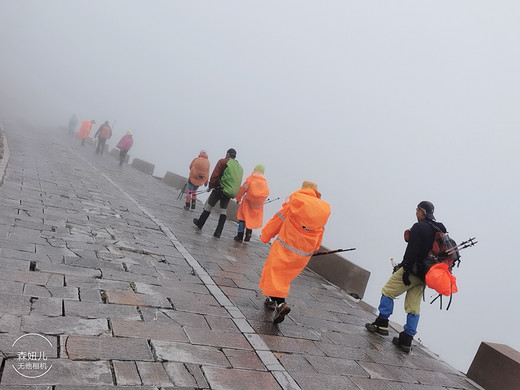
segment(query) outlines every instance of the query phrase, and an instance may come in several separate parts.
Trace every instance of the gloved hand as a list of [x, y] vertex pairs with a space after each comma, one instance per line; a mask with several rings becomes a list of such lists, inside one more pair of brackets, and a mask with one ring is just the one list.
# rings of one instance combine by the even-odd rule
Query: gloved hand
[[403, 264], [403, 273], [402, 277], [403, 283], [407, 286], [409, 286], [411, 283], [409, 278], [410, 272], [410, 266], [405, 264], [404, 266]]
[[209, 188], [207, 188], [206, 192], [210, 192], [212, 190]]

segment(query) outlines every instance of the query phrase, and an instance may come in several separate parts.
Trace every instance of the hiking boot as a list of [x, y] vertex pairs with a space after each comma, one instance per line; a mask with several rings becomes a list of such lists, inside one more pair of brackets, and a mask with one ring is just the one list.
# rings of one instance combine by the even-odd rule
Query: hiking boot
[[214, 233], [214, 237], [219, 238], [222, 232], [227, 216], [226, 214], [221, 214], [219, 217], [219, 219], [217, 227]]
[[408, 353], [411, 351], [412, 345], [413, 336], [410, 335], [404, 332], [400, 332], [402, 333], [399, 333], [399, 337], [393, 337], [392, 343], [395, 345], [400, 349], [405, 352]]
[[367, 323], [366, 322], [365, 327], [369, 332], [373, 333], [377, 333], [385, 336], [389, 334], [388, 327], [388, 319], [385, 320], [378, 317], [377, 317], [375, 321], [372, 323]]
[[185, 210], [189, 210], [190, 206], [190, 203], [188, 202], [186, 202], [184, 208]]
[[191, 202], [191, 209], [192, 209], [194, 210], [196, 206], [196, 199], [192, 199]]
[[196, 218], [193, 219], [193, 223], [200, 229], [203, 227], [206, 221], [210, 214], [210, 212], [205, 210], [203, 210], [203, 211], [199, 218], [198, 219]]
[[235, 241], [239, 242], [243, 242], [243, 238], [244, 232], [238, 232], [236, 236], [234, 238]]
[[264, 302], [264, 306], [265, 305], [267, 309], [271, 310], [275, 310], [277, 305], [276, 306], [276, 302], [271, 299], [270, 297], [266, 297], [266, 298]]
[[281, 303], [276, 309], [276, 314], [273, 321], [275, 325], [284, 321], [285, 317], [291, 310], [289, 306], [285, 303]]
[[245, 237], [244, 240], [245, 242], [249, 242], [251, 238], [252, 232], [252, 230], [250, 229], [246, 229]]

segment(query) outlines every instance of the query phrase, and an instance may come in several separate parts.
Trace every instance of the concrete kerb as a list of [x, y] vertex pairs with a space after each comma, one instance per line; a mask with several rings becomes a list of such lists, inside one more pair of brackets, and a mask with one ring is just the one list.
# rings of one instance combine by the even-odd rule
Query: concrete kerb
[[10, 152], [7, 138], [5, 133], [4, 128], [2, 123], [0, 123], [0, 132], [2, 137], [3, 143], [3, 152], [0, 161], [0, 185], [3, 184], [6, 171], [8, 163], [10, 156]]

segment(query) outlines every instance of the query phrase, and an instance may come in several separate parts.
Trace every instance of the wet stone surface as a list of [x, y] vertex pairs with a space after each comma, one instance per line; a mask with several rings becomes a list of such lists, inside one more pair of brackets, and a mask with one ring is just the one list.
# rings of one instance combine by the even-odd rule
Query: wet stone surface
[[[395, 330], [386, 338], [367, 333], [363, 325], [374, 318], [364, 305], [311, 272], [305, 271], [293, 282], [288, 300], [292, 310], [284, 322], [276, 326], [272, 324], [273, 312], [265, 309], [258, 282], [269, 247], [255, 237], [247, 244], [233, 241], [237, 226], [233, 221], [227, 221], [220, 239], [213, 238], [218, 218], [213, 213], [200, 231], [191, 222], [202, 211], [199, 203], [195, 211], [183, 209], [184, 201], [176, 199], [179, 191], [126, 164], [119, 168], [117, 159], [109, 154], [96, 155], [90, 143], [82, 147], [78, 139], [58, 130], [45, 134], [40, 130], [6, 123], [10, 157], [0, 189], [0, 326], [0, 387], [4, 389], [102, 390], [117, 389], [221, 389], [230, 390], [261, 389], [429, 389], [478, 389], [466, 377], [417, 343], [409, 356], [401, 353], [390, 342]], [[46, 361], [53, 368], [37, 379], [24, 377], [13, 368], [29, 361], [19, 361], [21, 350], [43, 347], [12, 345], [18, 337], [31, 333], [47, 338], [52, 346]]]

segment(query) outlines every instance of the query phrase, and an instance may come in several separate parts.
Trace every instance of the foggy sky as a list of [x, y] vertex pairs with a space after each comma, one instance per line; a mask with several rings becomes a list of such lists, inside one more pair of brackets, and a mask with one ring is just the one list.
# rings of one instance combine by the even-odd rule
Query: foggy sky
[[[429, 348], [458, 369], [466, 372], [481, 341], [504, 343], [520, 351], [520, 340], [512, 329], [520, 321], [517, 248], [520, 191], [519, 172], [520, 34], [520, 4], [515, 1], [421, 1], [326, 1], [242, 2], [238, 1], [55, 1], [0, 0], [0, 118], [20, 118], [45, 127], [66, 126], [73, 112], [81, 119], [115, 122], [113, 144], [129, 129], [134, 132], [134, 146], [129, 154], [156, 163], [155, 175], [163, 175], [167, 170], [186, 175], [189, 163], [202, 148], [207, 150], [212, 167], [233, 146], [247, 176], [257, 164], [264, 163], [272, 197], [282, 199], [265, 207], [266, 220], [281, 206], [281, 202], [305, 180], [315, 181], [332, 211], [323, 242], [329, 248], [357, 247], [347, 258], [372, 272], [364, 300], [377, 307], [381, 288], [391, 273], [390, 256], [399, 261], [406, 246], [401, 234], [415, 222], [415, 206], [422, 200], [431, 200], [437, 208], [435, 214], [458, 242], [477, 235], [479, 245], [463, 251], [461, 268], [455, 270], [459, 288], [449, 311], [439, 311], [438, 305], [429, 305], [431, 290], [426, 293], [417, 335]], [[404, 323], [403, 297], [396, 301], [393, 321]]]

